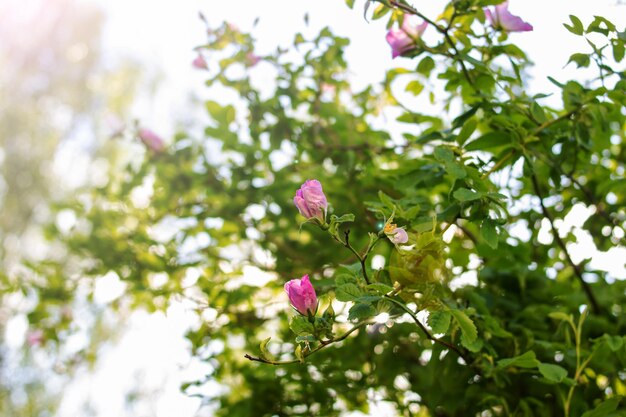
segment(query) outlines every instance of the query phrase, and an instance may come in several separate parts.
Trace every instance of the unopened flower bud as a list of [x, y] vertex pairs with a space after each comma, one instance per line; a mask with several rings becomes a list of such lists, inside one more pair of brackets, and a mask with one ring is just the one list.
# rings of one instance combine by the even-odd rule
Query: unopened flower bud
[[308, 275], [304, 275], [301, 279], [293, 279], [287, 282], [284, 287], [285, 290], [293, 307], [302, 315], [314, 315], [317, 309], [318, 300], [314, 289], [311, 283]]
[[294, 199], [294, 203], [302, 215], [308, 219], [314, 218], [319, 220], [323, 225], [325, 222], [325, 218], [328, 205], [327, 199], [323, 192], [320, 182], [316, 180], [307, 180], [297, 191]]

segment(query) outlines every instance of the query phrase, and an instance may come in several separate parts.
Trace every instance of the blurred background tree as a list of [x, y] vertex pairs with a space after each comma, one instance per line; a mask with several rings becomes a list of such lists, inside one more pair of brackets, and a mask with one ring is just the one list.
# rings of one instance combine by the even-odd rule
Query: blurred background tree
[[[65, 0], [23, 2], [9, 0], [0, 4], [0, 150], [0, 334], [3, 338], [0, 343], [0, 414], [15, 416], [51, 415], [59, 403], [64, 377], [55, 378], [50, 368], [64, 369], [72, 364], [61, 354], [63, 347], [50, 345], [51, 349], [37, 357], [31, 349], [41, 346], [50, 335], [45, 325], [61, 333], [69, 328], [73, 320], [71, 297], [67, 298], [59, 290], [65, 277], [46, 277], [46, 282], [31, 274], [25, 266], [32, 262], [58, 261], [62, 265], [68, 252], [61, 246], [46, 245], [43, 226], [56, 220], [56, 214], [51, 209], [54, 201], [70, 198], [75, 187], [99, 181], [98, 173], [83, 168], [103, 154], [114, 164], [115, 158], [106, 144], [123, 129], [123, 120], [133, 99], [140, 72], [135, 63], [126, 62], [115, 68], [106, 68], [101, 59], [101, 37], [103, 14], [98, 6]], [[31, 313], [31, 325], [26, 334], [26, 342], [22, 349], [5, 338], [7, 321], [25, 313]], [[74, 170], [77, 176], [68, 176], [69, 170]], [[100, 171], [99, 177], [109, 175]]]

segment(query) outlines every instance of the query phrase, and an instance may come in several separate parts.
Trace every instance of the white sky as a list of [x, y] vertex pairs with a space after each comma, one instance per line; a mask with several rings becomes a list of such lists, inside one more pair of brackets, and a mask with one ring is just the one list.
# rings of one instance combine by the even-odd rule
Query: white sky
[[[143, 124], [166, 136], [173, 131], [172, 120], [188, 118], [189, 94], [208, 99], [201, 71], [194, 70], [190, 64], [195, 55], [192, 49], [204, 41], [204, 26], [196, 15], [200, 9], [213, 26], [227, 20], [245, 31], [252, 31], [258, 41], [258, 54], [270, 53], [278, 45], [289, 46], [296, 32], [316, 33], [321, 27], [328, 25], [338, 34], [350, 37], [352, 42], [346, 51], [353, 81], [356, 87], [381, 80], [386, 70], [395, 65], [413, 66], [414, 62], [404, 59], [391, 60], [389, 47], [385, 41], [385, 29], [382, 21], [366, 22], [363, 18], [364, 0], [358, 0], [354, 10], [348, 9], [342, 0], [263, 0], [218, 1], [166, 0], [80, 0], [100, 4], [108, 14], [104, 43], [107, 60], [113, 64], [123, 56], [140, 60], [150, 74], [163, 76], [157, 92], [142, 98], [133, 109], [133, 116], [142, 120]], [[130, 326], [116, 347], [104, 350], [94, 372], [79, 374], [68, 390], [59, 412], [58, 417], [74, 417], [82, 414], [83, 400], [89, 398], [98, 417], [138, 416], [143, 415], [189, 417], [195, 415], [199, 402], [180, 393], [180, 382], [203, 375], [202, 365], [191, 359], [183, 336], [185, 329], [194, 323], [187, 311], [188, 306], [181, 304], [168, 309], [168, 315], [136, 313], [131, 320]], [[606, 16], [623, 27], [626, 22], [625, 9], [612, 0], [511, 0], [511, 11], [519, 15], [534, 26], [534, 32], [510, 35], [528, 53], [537, 66], [532, 71], [531, 91], [557, 91], [546, 78], [549, 74], [562, 81], [575, 75], [574, 65], [563, 68], [571, 53], [589, 50], [584, 40], [568, 33], [562, 26], [570, 14], [578, 15], [586, 25], [594, 14]], [[130, 410], [125, 408], [124, 397], [134, 383], [156, 393], [151, 400]], [[435, 18], [445, 3], [441, 1], [419, 0], [413, 4], [431, 17]], [[576, 246], [573, 255], [588, 253], [588, 248]], [[310, 27], [306, 29], [302, 19], [306, 11], [310, 16]], [[611, 259], [626, 258], [623, 247], [620, 254], [614, 253]], [[383, 409], [374, 413], [378, 416], [392, 415]], [[606, 266], [612, 256], [605, 256], [604, 260], [596, 261]], [[622, 262], [615, 271], [626, 276]], [[252, 22], [260, 16], [259, 26], [252, 30]]]

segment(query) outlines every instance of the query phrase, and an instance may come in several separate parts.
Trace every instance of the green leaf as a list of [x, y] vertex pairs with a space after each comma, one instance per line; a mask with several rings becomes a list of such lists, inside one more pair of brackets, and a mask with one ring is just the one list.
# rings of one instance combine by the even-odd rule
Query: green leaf
[[438, 161], [447, 162], [452, 162], [454, 159], [454, 152], [450, 149], [446, 147], [442, 146], [440, 146], [435, 148], [434, 152], [434, 156]]
[[405, 285], [413, 283], [418, 280], [418, 276], [417, 276], [407, 269], [405, 268], [393, 266], [390, 265], [388, 268], [389, 274], [392, 280], [400, 283]]
[[463, 145], [476, 129], [478, 122], [474, 119], [469, 119], [463, 126], [457, 136], [457, 142], [461, 145]]
[[416, 96], [417, 96], [423, 91], [424, 87], [422, 83], [417, 80], [411, 80], [407, 85], [405, 89], [405, 91], [409, 92]]
[[349, 311], [348, 320], [356, 320], [361, 321], [370, 317], [374, 316], [376, 313], [376, 309], [372, 305], [368, 304], [360, 303], [356, 303]]
[[455, 129], [465, 124], [470, 118], [476, 114], [478, 110], [482, 107], [479, 103], [478, 105], [471, 106], [471, 108], [455, 118], [452, 123], [452, 128]]
[[461, 341], [462, 344], [467, 347], [475, 341], [477, 337], [477, 330], [472, 320], [467, 316], [465, 312], [451, 308], [450, 312], [459, 326], [462, 332]]
[[560, 366], [552, 364], [541, 363], [537, 366], [539, 371], [543, 377], [553, 382], [561, 382], [567, 375], [567, 370]]
[[377, 20], [385, 16], [391, 9], [383, 4], [379, 4], [374, 11], [372, 18], [373, 20]]
[[421, 74], [427, 76], [429, 76], [432, 71], [435, 67], [435, 63], [433, 59], [429, 56], [425, 56], [420, 62], [417, 67], [416, 71]]
[[584, 28], [582, 23], [579, 18], [573, 15], [569, 15], [569, 17], [573, 25], [563, 24], [567, 30], [576, 35], [581, 36], [582, 36], [584, 32]]
[[294, 353], [297, 359], [302, 363], [306, 362], [305, 361], [305, 357], [302, 351], [302, 347], [299, 343], [295, 348], [295, 352]]
[[295, 316], [291, 319], [289, 327], [296, 335], [306, 335], [313, 334], [315, 330], [313, 324], [309, 322], [307, 318], [303, 316], [299, 315]]
[[568, 65], [571, 61], [572, 62], [576, 63], [578, 69], [579, 68], [584, 67], [588, 67], [590, 63], [590, 57], [588, 54], [580, 53], [576, 53], [571, 55], [568, 61]]
[[378, 194], [380, 201], [386, 206], [391, 209], [395, 209], [395, 205], [393, 201], [388, 195], [381, 191], [379, 191]]
[[446, 333], [449, 327], [451, 320], [451, 312], [444, 310], [437, 310], [429, 314], [428, 321], [433, 333], [437, 334]]
[[618, 406], [621, 399], [620, 397], [613, 397], [601, 403], [596, 407], [592, 410], [583, 413], [581, 417], [606, 417], [610, 413], [616, 410]]
[[482, 223], [480, 231], [481, 235], [487, 244], [493, 249], [497, 249], [498, 245], [498, 235], [497, 226], [495, 222], [491, 219], [485, 219]]
[[552, 83], [561, 89], [565, 87], [566, 86], [562, 83], [561, 83], [552, 77], [550, 76], [548, 76], [547, 79]]
[[625, 46], [623, 42], [624, 41], [617, 40], [613, 40], [612, 44], [612, 48], [613, 56], [616, 62], [621, 62], [625, 55]]
[[381, 294], [387, 294], [393, 291], [394, 288], [388, 285], [381, 283], [374, 283], [367, 285], [367, 288], [375, 291]]
[[338, 217], [334, 215], [331, 216], [331, 222], [334, 222], [339, 224], [349, 222], [354, 222], [355, 218], [354, 214], [348, 213], [350, 214], [345, 214], [339, 217]]
[[566, 321], [572, 324], [573, 326], [573, 316], [559, 311], [554, 311], [556, 312], [552, 312], [548, 313], [548, 316], [553, 319], [558, 320]]
[[270, 359], [271, 357], [267, 349], [267, 346], [271, 338], [272, 337], [269, 337], [260, 342], [260, 347], [261, 355], [263, 358]]
[[602, 34], [606, 36], [611, 32], [617, 31], [614, 24], [605, 18], [600, 16], [594, 16], [594, 21], [587, 26], [586, 32], [594, 32]]
[[356, 301], [359, 303], [371, 303], [379, 301], [382, 297], [379, 295], [366, 295], [359, 297]]
[[622, 348], [624, 342], [622, 337], [614, 335], [603, 334], [603, 338], [606, 344], [611, 350], [611, 351], [616, 352]]
[[454, 162], [445, 162], [444, 165], [446, 172], [455, 179], [462, 179], [466, 177], [467, 173], [464, 166], [462, 164], [452, 161]]
[[356, 301], [360, 297], [364, 295], [362, 290], [358, 288], [355, 284], [348, 283], [340, 286], [336, 288], [335, 293], [336, 299], [343, 302]]
[[502, 359], [497, 362], [497, 366], [500, 368], [505, 368], [511, 366], [522, 368], [536, 368], [540, 363], [536, 358], [535, 351], [528, 351], [523, 354], [515, 357], [510, 358]]
[[474, 353], [479, 352], [482, 348], [484, 344], [483, 340], [479, 338], [475, 339], [474, 341], [470, 343], [463, 339], [463, 335], [461, 338], [461, 342], [465, 348]]
[[537, 102], [533, 101], [530, 108], [531, 113], [535, 120], [540, 123], [543, 123], [547, 121], [547, 118], [545, 113], [543, 109]]
[[453, 194], [454, 198], [461, 202], [464, 202], [476, 200], [481, 198], [482, 194], [475, 191], [470, 190], [466, 188], [458, 188]]
[[345, 284], [351, 283], [352, 284], [356, 284], [358, 280], [356, 276], [351, 274], [345, 273], [341, 273], [335, 276], [335, 285], [337, 286], [341, 286]]
[[490, 149], [502, 146], [510, 146], [511, 144], [509, 135], [503, 132], [489, 132], [470, 142], [465, 145], [464, 147], [466, 151], [473, 151]]

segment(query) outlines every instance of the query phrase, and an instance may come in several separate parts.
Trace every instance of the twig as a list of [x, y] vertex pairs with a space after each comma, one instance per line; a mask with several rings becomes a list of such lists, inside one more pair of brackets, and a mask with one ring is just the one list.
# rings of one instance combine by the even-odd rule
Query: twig
[[464, 62], [460, 57], [460, 53], [457, 48], [456, 45], [449, 34], [450, 25], [446, 28], [441, 26], [434, 21], [423, 14], [416, 9], [410, 6], [395, 0], [389, 0], [389, 4], [407, 13], [415, 15], [419, 17], [434, 27], [437, 31], [441, 33], [454, 52], [452, 58], [459, 62], [463, 73], [468, 82], [473, 89], [477, 91], [472, 78]]
[[333, 239], [334, 239], [352, 252], [358, 259], [361, 266], [363, 272], [364, 278], [367, 284], [370, 284], [369, 278], [367, 274], [366, 265], [365, 263], [368, 255], [369, 251], [363, 256], [350, 245], [349, 239], [350, 229], [344, 230], [345, 241], [343, 241], [335, 235], [332, 235]]
[[[320, 343], [317, 347], [306, 353], [301, 356], [304, 358], [308, 357], [319, 351], [327, 346], [344, 340], [351, 334], [362, 327], [374, 323], [371, 321], [365, 321], [356, 325], [352, 328], [339, 337], [330, 340], [322, 341]], [[261, 357], [255, 357], [245, 353], [244, 357], [249, 360], [259, 362], [276, 366], [287, 365], [291, 364], [302, 363], [300, 359], [291, 360], [287, 361], [277, 361], [271, 360]]]
[[449, 349], [455, 352], [464, 360], [466, 364], [470, 364], [469, 358], [457, 347], [441, 339], [434, 337], [428, 330], [419, 320], [416, 315], [412, 310], [402, 303], [387, 295], [385, 298], [397, 305], [409, 314], [428, 339]]
[[543, 202], [543, 198], [536, 175], [533, 171], [531, 175], [531, 180], [535, 193], [539, 199], [541, 209], [545, 218], [547, 218], [550, 224], [551, 230], [555, 240], [565, 256], [567, 261], [574, 271], [591, 305], [593, 310], [596, 314], [600, 312], [600, 308], [589, 284], [584, 279], [582, 275], [582, 271], [579, 265], [573, 262], [565, 244], [561, 238], [554, 224], [554, 220], [551, 214]]
[[350, 245], [349, 240], [350, 229], [348, 229], [344, 231], [345, 241], [345, 246], [351, 250], [357, 257], [359, 260], [363, 272], [364, 278], [367, 284], [371, 284], [370, 283], [367, 273], [365, 262], [367, 255], [363, 256], [362, 256]]
[[[536, 136], [544, 130], [563, 120], [567, 119], [582, 109], [582, 105], [577, 108], [563, 114], [540, 125], [529, 134], [528, 137]], [[502, 167], [504, 163], [517, 154], [517, 149], [513, 149], [504, 156], [491, 168], [485, 173], [481, 176], [481, 180], [487, 178], [488, 176]], [[522, 145], [524, 145], [524, 140], [522, 140]]]

